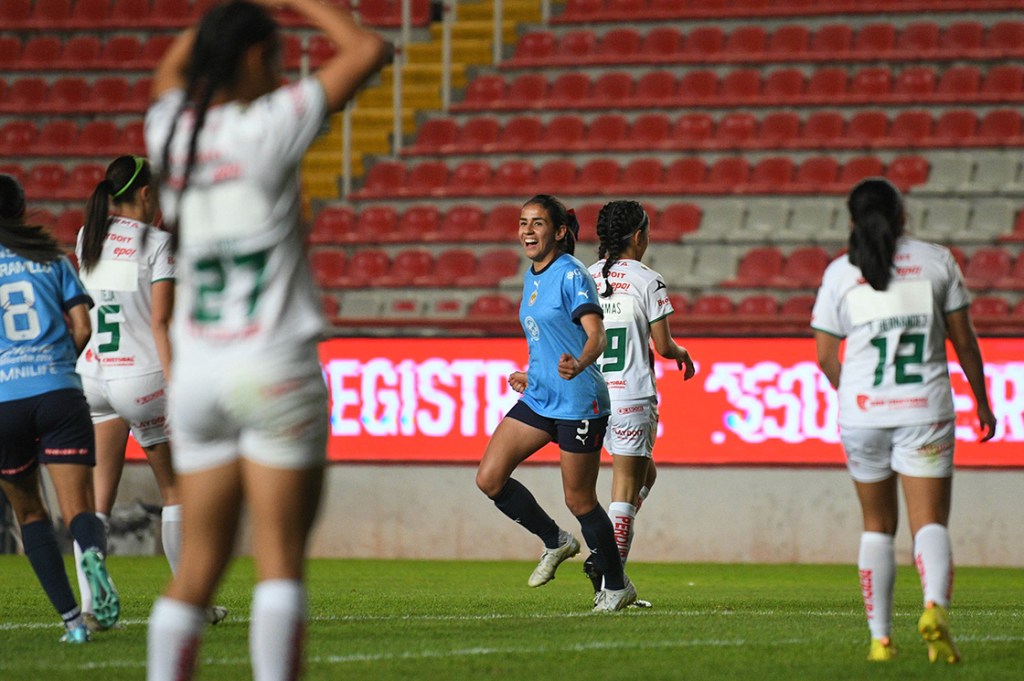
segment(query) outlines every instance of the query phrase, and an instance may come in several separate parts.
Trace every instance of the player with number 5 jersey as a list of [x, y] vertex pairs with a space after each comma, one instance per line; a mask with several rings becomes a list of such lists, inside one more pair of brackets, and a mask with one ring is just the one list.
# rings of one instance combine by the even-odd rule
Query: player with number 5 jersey
[[[912, 553], [922, 581], [924, 610], [917, 623], [932, 662], [956, 663], [961, 658], [950, 633], [948, 614], [953, 582], [952, 553], [948, 525], [951, 505], [955, 420], [945, 343], [949, 338], [974, 395], [983, 442], [994, 436], [996, 423], [988, 401], [979, 343], [968, 313], [970, 300], [959, 267], [948, 249], [904, 236], [906, 217], [902, 196], [888, 180], [873, 177], [856, 184], [848, 199], [851, 224], [849, 250], [826, 268], [812, 313], [819, 365], [838, 394], [840, 436], [862, 508], [864, 525], [858, 561], [863, 596], [871, 637], [868, 660], [883, 662], [893, 659], [892, 615], [895, 568], [894, 538], [898, 516], [897, 479], [902, 483], [914, 545]], [[845, 357], [840, 361], [840, 343], [845, 339]]]

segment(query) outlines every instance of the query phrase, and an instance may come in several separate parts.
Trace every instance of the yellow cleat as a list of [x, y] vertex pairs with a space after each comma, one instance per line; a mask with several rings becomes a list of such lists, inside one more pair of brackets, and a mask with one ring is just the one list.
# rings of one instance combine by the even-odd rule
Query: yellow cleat
[[918, 622], [918, 629], [928, 646], [928, 653], [929, 659], [932, 663], [942, 660], [949, 664], [954, 664], [960, 661], [961, 657], [950, 633], [948, 617], [946, 609], [936, 604], [925, 609]]
[[898, 652], [887, 637], [886, 639], [872, 639], [867, 660], [875, 662], [886, 662], [895, 659]]

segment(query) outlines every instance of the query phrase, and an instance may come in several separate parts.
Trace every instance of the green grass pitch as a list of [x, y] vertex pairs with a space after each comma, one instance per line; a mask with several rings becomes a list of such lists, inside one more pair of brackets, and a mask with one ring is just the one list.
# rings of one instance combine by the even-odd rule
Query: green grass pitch
[[[930, 664], [914, 628], [921, 604], [918, 578], [910, 567], [899, 569], [894, 639], [901, 655], [889, 664], [865, 662], [868, 640], [854, 566], [659, 564], [631, 564], [629, 573], [654, 609], [592, 615], [590, 588], [577, 559], [562, 565], [555, 581], [537, 590], [525, 586], [532, 565], [520, 562], [465, 562], [314, 560], [309, 564], [310, 620], [305, 679], [526, 679], [585, 680], [607, 679], [874, 680], [954, 679], [987, 681], [1024, 678], [1024, 581], [1019, 570], [958, 567], [952, 623], [965, 660], [957, 668]], [[158, 557], [111, 557], [110, 568], [123, 598], [123, 628], [97, 635], [88, 646], [59, 645], [61, 628], [23, 556], [0, 556], [0, 680], [9, 681], [144, 679], [147, 611], [167, 578], [166, 563]], [[244, 559], [234, 563], [216, 600], [232, 609], [228, 620], [208, 630], [201, 651], [200, 679], [251, 679], [247, 648], [248, 612], [253, 576], [252, 562]]]

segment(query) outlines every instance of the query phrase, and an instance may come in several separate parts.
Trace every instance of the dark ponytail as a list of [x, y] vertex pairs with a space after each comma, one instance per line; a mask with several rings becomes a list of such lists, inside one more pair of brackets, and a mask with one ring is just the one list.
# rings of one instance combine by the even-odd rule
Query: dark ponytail
[[[178, 192], [179, 219], [181, 202], [188, 187], [196, 161], [198, 138], [205, 123], [210, 104], [216, 92], [236, 85], [241, 75], [241, 64], [245, 52], [254, 45], [270, 41], [268, 56], [272, 58], [280, 48], [276, 23], [262, 7], [243, 0], [235, 0], [215, 6], [209, 11], [200, 22], [185, 72], [185, 100], [174, 118], [163, 149], [161, 161], [162, 184], [170, 184], [171, 173], [171, 148], [180, 118], [187, 108], [194, 113], [194, 122], [180, 181], [175, 181], [169, 188]], [[177, 219], [164, 225], [172, 235], [172, 244], [177, 246], [179, 238]]]
[[601, 297], [609, 297], [614, 292], [611, 283], [607, 281], [611, 268], [620, 258], [623, 247], [635, 232], [649, 228], [649, 219], [642, 205], [635, 201], [620, 200], [607, 203], [599, 212], [596, 229], [599, 239], [599, 258], [605, 259], [602, 273], [607, 287], [601, 292]]
[[563, 225], [567, 227], [565, 236], [557, 242], [559, 249], [569, 255], [574, 255], [575, 246], [578, 239], [580, 226], [574, 210], [567, 209], [561, 201], [553, 196], [545, 194], [537, 194], [523, 205], [538, 205], [546, 211], [553, 226], [556, 230]]
[[0, 174], [0, 244], [20, 256], [34, 262], [52, 262], [65, 254], [55, 237], [41, 225], [25, 225], [26, 207], [24, 192], [16, 178], [5, 174]]
[[80, 259], [80, 268], [87, 272], [93, 269], [99, 262], [110, 225], [108, 209], [110, 203], [118, 204], [134, 202], [140, 188], [149, 186], [152, 178], [151, 168], [145, 158], [133, 156], [120, 156], [108, 166], [104, 179], [98, 184], [87, 203]]
[[898, 189], [887, 180], [880, 178], [869, 178], [857, 184], [851, 192], [847, 202], [853, 226], [849, 239], [849, 261], [860, 269], [864, 278], [875, 290], [882, 291], [886, 290], [893, 274], [893, 264], [898, 240], [904, 233], [905, 214], [902, 197]]

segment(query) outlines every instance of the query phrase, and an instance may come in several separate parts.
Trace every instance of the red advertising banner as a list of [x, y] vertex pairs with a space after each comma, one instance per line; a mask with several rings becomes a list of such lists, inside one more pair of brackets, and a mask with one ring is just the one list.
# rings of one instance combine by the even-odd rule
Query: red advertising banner
[[[324, 341], [319, 352], [331, 398], [329, 460], [339, 462], [474, 462], [480, 459], [491, 433], [519, 396], [507, 385], [507, 377], [514, 369], [525, 368], [527, 347], [523, 339], [389, 339], [347, 338]], [[686, 383], [672, 361], [657, 360], [661, 423], [654, 456], [659, 464], [716, 465], [843, 465], [843, 457], [838, 437], [836, 395], [816, 365], [814, 341], [809, 338], [685, 339], [699, 369], [695, 377]], [[975, 467], [1024, 467], [1024, 341], [1017, 339], [981, 339], [990, 396], [998, 424], [995, 439], [982, 445], [977, 442], [974, 399], [957, 362], [950, 362], [957, 426], [956, 464]], [[553, 444], [530, 459], [536, 462], [557, 462], [558, 451]]]
[[[332, 399], [329, 456], [333, 461], [470, 462], [479, 460], [490, 434], [518, 397], [507, 385], [508, 373], [526, 364], [526, 344], [520, 339], [336, 339], [321, 345], [321, 358]], [[815, 363], [813, 339], [739, 338], [735, 339], [695, 339], [684, 341], [698, 365], [698, 374], [686, 383], [672, 362], [657, 362], [661, 423], [654, 455], [659, 464], [758, 465], [793, 464], [842, 465], [837, 424], [836, 395]], [[955, 361], [950, 364], [957, 416], [957, 464], [969, 466], [1024, 466], [1024, 365], [1021, 340], [987, 339], [982, 341], [992, 405], [999, 422], [995, 439], [981, 446], [974, 428], [974, 402], [966, 380]], [[532, 457], [532, 461], [558, 461], [554, 445]]]

